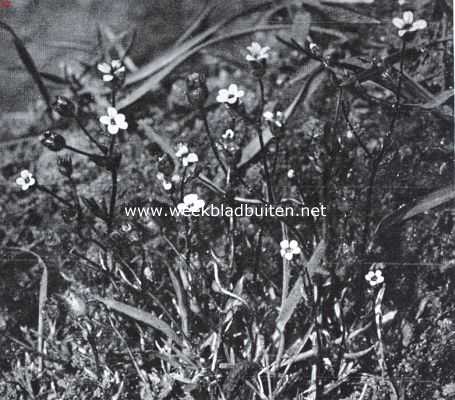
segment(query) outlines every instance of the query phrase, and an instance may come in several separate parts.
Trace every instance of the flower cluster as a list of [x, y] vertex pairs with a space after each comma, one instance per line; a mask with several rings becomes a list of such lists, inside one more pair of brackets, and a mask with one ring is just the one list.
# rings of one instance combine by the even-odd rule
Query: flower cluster
[[381, 270], [377, 269], [378, 270], [372, 270], [368, 272], [365, 276], [365, 278], [372, 288], [383, 283], [384, 281], [384, 277]]
[[125, 115], [120, 113], [113, 107], [108, 107], [107, 111], [107, 115], [101, 116], [99, 119], [100, 123], [107, 126], [107, 130], [111, 135], [115, 135], [121, 130], [125, 130], [128, 128], [128, 124], [126, 121]]
[[402, 18], [395, 17], [392, 21], [395, 27], [399, 28], [398, 35], [403, 38], [407, 34], [409, 34], [418, 30], [424, 30], [427, 26], [427, 22], [423, 19], [421, 19], [414, 21], [414, 15], [412, 11], [405, 11]]
[[274, 125], [279, 128], [282, 128], [284, 124], [284, 114], [280, 111], [273, 112], [269, 111], [264, 111], [263, 116], [264, 120], [273, 125]]
[[20, 175], [16, 180], [16, 184], [20, 186], [23, 191], [26, 191], [36, 183], [36, 180], [31, 172], [27, 170], [22, 170], [24, 171], [21, 171]]
[[240, 100], [244, 95], [245, 94], [243, 90], [240, 90], [236, 84], [233, 84], [229, 85], [228, 89], [220, 89], [216, 98], [217, 102], [232, 106], [238, 103]]
[[113, 60], [109, 63], [105, 62], [101, 63], [97, 66], [98, 71], [102, 73], [102, 78], [104, 82], [111, 82], [115, 81], [118, 82], [122, 82], [125, 76], [125, 67], [121, 61], [122, 60]]
[[189, 194], [184, 196], [183, 201], [177, 205], [177, 210], [178, 208], [179, 212], [183, 213], [187, 212], [192, 213], [200, 211], [205, 205], [205, 201], [204, 200], [199, 198], [197, 194]]
[[197, 163], [199, 160], [197, 153], [189, 152], [188, 146], [182, 143], [177, 144], [177, 150], [175, 154], [177, 158], [181, 159], [182, 164], [185, 168], [193, 164]]
[[298, 255], [302, 252], [297, 241], [295, 240], [287, 241], [289, 240], [284, 240], [280, 242], [280, 253], [283, 258], [289, 261], [291, 261], [292, 260], [294, 255]]

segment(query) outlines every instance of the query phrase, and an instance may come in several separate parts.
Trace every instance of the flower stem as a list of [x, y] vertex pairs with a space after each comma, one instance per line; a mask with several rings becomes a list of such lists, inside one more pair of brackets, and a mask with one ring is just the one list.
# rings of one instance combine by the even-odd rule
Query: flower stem
[[[117, 171], [118, 165], [114, 162], [111, 171], [112, 188], [110, 200], [109, 214], [108, 231], [111, 232], [115, 214], [115, 208], [117, 192]], [[109, 149], [109, 156], [112, 160], [113, 157], [116, 139], [116, 135], [113, 135], [111, 141]], [[116, 102], [115, 97], [116, 92], [114, 87], [112, 90], [112, 107], [116, 108], [115, 107]]]
[[106, 150], [102, 147], [100, 143], [98, 143], [83, 125], [82, 122], [78, 116], [75, 116], [75, 119], [83, 133], [85, 134], [92, 143], [96, 145], [99, 150], [104, 154], [106, 153]]
[[206, 110], [201, 109], [200, 112], [202, 120], [203, 120], [204, 126], [208, 136], [210, 145], [215, 156], [225, 175], [227, 174], [227, 169], [223, 162], [222, 161], [216, 148], [216, 145], [207, 120], [207, 115], [205, 111]]
[[268, 193], [268, 201], [275, 202], [274, 195], [272, 187], [272, 183], [267, 161], [266, 155], [265, 146], [261, 124], [261, 120], [263, 112], [265, 102], [264, 87], [262, 79], [258, 79], [260, 94], [260, 98], [261, 100], [259, 116], [256, 126], [257, 128], [257, 132], [260, 144], [262, 158], [262, 162], [264, 170], [266, 180], [266, 184]]
[[46, 187], [41, 185], [36, 185], [37, 189], [50, 195], [68, 207], [73, 207], [73, 206], [70, 202], [63, 198], [58, 195]]
[[76, 153], [86, 156], [90, 158], [97, 157], [96, 155], [89, 153], [79, 149], [73, 147], [69, 145], [65, 145], [65, 148]]

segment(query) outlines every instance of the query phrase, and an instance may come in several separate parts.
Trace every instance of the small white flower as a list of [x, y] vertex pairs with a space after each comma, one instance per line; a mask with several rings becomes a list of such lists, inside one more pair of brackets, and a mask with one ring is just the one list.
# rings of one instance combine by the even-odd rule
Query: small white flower
[[127, 233], [131, 231], [132, 229], [132, 225], [129, 223], [125, 223], [121, 225], [121, 228], [122, 232]]
[[317, 56], [321, 56], [321, 50], [317, 44], [313, 42], [312, 41], [309, 45], [309, 48], [312, 53]]
[[220, 103], [226, 103], [232, 105], [236, 104], [240, 99], [240, 98], [244, 96], [244, 91], [239, 89], [237, 85], [236, 84], [232, 84], [230, 85], [229, 85], [228, 89], [220, 89], [217, 96], [216, 101]]
[[287, 175], [289, 179], [293, 179], [295, 177], [295, 173], [294, 169], [289, 169], [287, 173]]
[[280, 111], [278, 111], [274, 113], [270, 111], [265, 111], [263, 114], [264, 119], [268, 122], [273, 124], [280, 128], [283, 127], [284, 118], [284, 114]]
[[171, 181], [175, 183], [179, 183], [181, 179], [181, 178], [178, 174], [174, 174], [171, 178]]
[[282, 257], [289, 261], [292, 260], [293, 256], [301, 253], [301, 250], [299, 246], [297, 241], [295, 240], [287, 241], [289, 240], [284, 240], [280, 242], [280, 253]]
[[427, 26], [427, 22], [423, 19], [418, 20], [414, 22], [414, 15], [412, 11], [405, 11], [402, 18], [395, 17], [392, 21], [394, 26], [399, 29], [398, 34], [401, 38], [407, 33], [425, 29]]
[[122, 75], [125, 71], [125, 67], [120, 60], [112, 60], [111, 63], [104, 62], [97, 65], [97, 69], [103, 74], [103, 80], [104, 82], [108, 82], [112, 81], [116, 77], [118, 77]]
[[222, 133], [222, 138], [225, 140], [233, 140], [235, 135], [234, 131], [231, 129], [227, 129], [223, 135]]
[[189, 151], [188, 146], [182, 143], [178, 143], [177, 148], [177, 150], [175, 154], [177, 158], [180, 158], [186, 155]]
[[365, 276], [365, 278], [372, 287], [373, 287], [380, 284], [384, 282], [384, 277], [381, 270], [377, 270], [373, 271], [369, 271]]
[[191, 164], [197, 163], [199, 160], [197, 154], [193, 153], [189, 153], [188, 155], [183, 157], [182, 160], [182, 165], [185, 167], [189, 166]]
[[27, 170], [22, 170], [24, 171], [21, 171], [20, 175], [16, 180], [16, 184], [20, 186], [23, 191], [27, 190], [36, 183], [36, 181], [31, 172]]
[[246, 60], [250, 62], [258, 62], [262, 60], [266, 60], [269, 56], [268, 52], [270, 51], [270, 47], [261, 47], [260, 43], [255, 42], [251, 42], [253, 43], [246, 49], [250, 52], [246, 56]]
[[197, 194], [187, 194], [189, 195], [185, 195], [183, 199], [183, 203], [179, 203], [176, 208], [181, 212], [185, 212], [183, 211], [188, 210], [191, 212], [196, 212], [203, 208], [205, 204], [205, 201], [199, 198]]
[[164, 189], [164, 190], [169, 191], [172, 189], [172, 183], [167, 180], [162, 172], [158, 172], [156, 176], [157, 178], [161, 183]]
[[120, 129], [125, 131], [128, 127], [128, 124], [125, 119], [125, 115], [120, 113], [113, 107], [108, 107], [107, 111], [107, 115], [102, 116], [98, 119], [102, 124], [107, 126], [108, 131], [112, 136], [118, 133]]
[[172, 183], [166, 180], [163, 180], [162, 184], [165, 191], [170, 191], [172, 188]]

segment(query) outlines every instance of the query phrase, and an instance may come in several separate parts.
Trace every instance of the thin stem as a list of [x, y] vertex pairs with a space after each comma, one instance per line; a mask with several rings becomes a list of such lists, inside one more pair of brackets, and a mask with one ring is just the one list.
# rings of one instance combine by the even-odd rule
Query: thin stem
[[207, 135], [208, 136], [210, 145], [217, 161], [221, 167], [225, 175], [227, 174], [227, 169], [223, 162], [222, 161], [216, 148], [216, 145], [207, 120], [207, 116], [205, 110], [201, 109], [200, 113], [202, 118]]
[[76, 148], [69, 145], [65, 145], [65, 148], [76, 153], [86, 156], [90, 158], [96, 157], [100, 157], [98, 155], [92, 154]]
[[92, 143], [96, 145], [99, 150], [104, 154], [106, 153], [106, 151], [101, 145], [98, 141], [96, 141], [84, 126], [82, 123], [82, 122], [78, 116], [75, 116], [75, 119], [82, 131], [88, 138]]
[[70, 202], [63, 198], [58, 195], [49, 189], [44, 186], [40, 185], [36, 185], [37, 189], [42, 191], [50, 195], [68, 207], [73, 207], [73, 203], [72, 205]]
[[264, 87], [262, 79], [258, 79], [259, 86], [261, 103], [260, 107], [260, 111], [258, 121], [256, 124], [257, 132], [260, 144], [261, 152], [261, 157], [265, 175], [268, 195], [268, 201], [275, 203], [274, 195], [272, 187], [271, 177], [270, 172], [268, 166], [266, 155], [265, 146], [261, 124], [261, 122], [265, 100]]
[[[112, 190], [110, 199], [109, 216], [108, 231], [111, 232], [114, 220], [115, 214], [115, 208], [117, 192], [117, 183], [118, 179], [117, 172], [117, 163], [113, 162], [112, 165], [111, 170]], [[112, 161], [113, 159], [114, 151], [116, 139], [116, 135], [113, 135], [111, 141], [109, 149], [109, 156]], [[116, 102], [115, 97], [116, 92], [114, 86], [112, 89], [112, 107], [116, 108], [115, 107]]]

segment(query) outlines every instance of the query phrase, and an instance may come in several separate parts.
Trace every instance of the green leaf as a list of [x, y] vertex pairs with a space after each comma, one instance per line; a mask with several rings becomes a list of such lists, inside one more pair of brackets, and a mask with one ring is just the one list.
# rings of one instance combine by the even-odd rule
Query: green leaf
[[453, 88], [448, 90], [444, 91], [435, 96], [429, 101], [423, 104], [406, 104], [406, 106], [410, 106], [417, 107], [429, 110], [437, 108], [441, 106], [447, 102], [448, 100], [454, 96], [454, 92]]
[[280, 312], [276, 322], [276, 327], [280, 332], [284, 332], [285, 327], [295, 310], [302, 296], [303, 284], [303, 277], [299, 276], [280, 310]]
[[321, 4], [318, 0], [303, 0], [303, 7], [307, 7], [308, 9], [313, 10], [321, 14], [329, 20], [314, 21], [316, 22], [325, 23], [331, 23], [332, 20], [339, 23], [350, 24], [378, 24], [381, 22], [376, 19], [363, 15], [351, 10], [344, 8], [334, 6], [330, 6]]
[[400, 224], [410, 219], [428, 211], [451, 201], [455, 199], [455, 184], [433, 192], [432, 192], [413, 204], [405, 206], [393, 212], [387, 216], [381, 221], [376, 229], [376, 234], [382, 233], [390, 227], [394, 225]]
[[[258, 136], [256, 135], [253, 140], [252, 140], [246, 145], [242, 151], [241, 159], [236, 167], [241, 168], [247, 165], [255, 159], [259, 155], [261, 148], [260, 142]], [[263, 134], [264, 146], [266, 147], [273, 138], [274, 137], [272, 133], [268, 127], [263, 130]]]
[[326, 243], [322, 239], [314, 251], [311, 257], [306, 266], [308, 272], [311, 278], [318, 274], [327, 276], [330, 273], [322, 269], [321, 264], [322, 260], [323, 260], [326, 249]]
[[0, 21], [0, 28], [1, 28], [7, 31], [11, 34], [17, 52], [21, 60], [37, 86], [42, 96], [46, 103], [49, 111], [51, 108], [51, 102], [50, 95], [43, 81], [39, 71], [36, 66], [34, 61], [30, 54], [26, 48], [23, 42], [15, 32], [9, 25], [5, 23]]
[[141, 310], [137, 308], [115, 300], [96, 297], [96, 300], [102, 303], [107, 307], [114, 310], [135, 320], [143, 323], [159, 331], [178, 344], [182, 344], [182, 341], [179, 337], [169, 325], [165, 322], [156, 317], [154, 314]]

